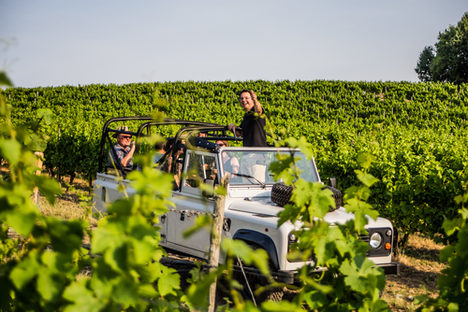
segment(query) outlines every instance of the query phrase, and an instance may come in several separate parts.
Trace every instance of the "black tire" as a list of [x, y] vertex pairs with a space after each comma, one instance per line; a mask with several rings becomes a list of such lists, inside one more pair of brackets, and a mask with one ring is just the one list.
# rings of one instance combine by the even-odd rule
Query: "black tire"
[[264, 291], [258, 300], [260, 303], [264, 301], [270, 301], [279, 302], [283, 300], [284, 292], [285, 291], [281, 288], [275, 288], [271, 289]]

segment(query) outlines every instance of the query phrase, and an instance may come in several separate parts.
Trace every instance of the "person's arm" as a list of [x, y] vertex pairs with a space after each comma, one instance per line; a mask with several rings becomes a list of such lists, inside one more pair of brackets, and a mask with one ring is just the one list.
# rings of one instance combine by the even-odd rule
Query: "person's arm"
[[250, 91], [251, 96], [254, 103], [254, 109], [257, 114], [262, 115], [263, 113], [263, 109], [257, 98], [256, 94], [252, 91]]
[[236, 125], [232, 123], [228, 125], [228, 130], [234, 133], [238, 136], [242, 136], [242, 131], [240, 131]]
[[126, 156], [122, 158], [121, 163], [124, 168], [128, 167], [127, 166], [127, 165], [132, 158], [135, 151], [135, 142], [133, 142], [132, 141], [130, 150], [129, 152]]

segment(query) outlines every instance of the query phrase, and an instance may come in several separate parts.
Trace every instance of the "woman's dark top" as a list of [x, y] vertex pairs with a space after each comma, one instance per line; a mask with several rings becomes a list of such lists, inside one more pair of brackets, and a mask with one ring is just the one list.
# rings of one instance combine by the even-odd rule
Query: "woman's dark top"
[[258, 115], [255, 111], [253, 107], [251, 110], [245, 113], [243, 120], [240, 126], [242, 128], [243, 146], [246, 147], [263, 147], [267, 146], [265, 127], [266, 123], [264, 114]]

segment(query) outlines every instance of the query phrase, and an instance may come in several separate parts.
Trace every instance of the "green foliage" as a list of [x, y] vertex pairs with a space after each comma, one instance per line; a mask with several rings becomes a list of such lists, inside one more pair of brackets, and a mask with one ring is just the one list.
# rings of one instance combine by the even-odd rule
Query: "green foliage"
[[415, 70], [420, 80], [425, 81], [441, 81], [452, 82], [458, 84], [468, 82], [468, 13], [465, 13], [457, 26], [451, 26], [441, 33], [439, 33], [438, 41], [435, 45], [435, 50], [431, 47], [425, 47], [419, 58], [417, 66]]
[[355, 216], [354, 225], [357, 233], [361, 233], [365, 231], [365, 226], [367, 223], [367, 215], [375, 220], [378, 216], [378, 212], [373, 209], [371, 205], [367, 202], [371, 194], [370, 187], [377, 183], [379, 180], [366, 171], [369, 170], [374, 159], [371, 154], [364, 153], [358, 154], [358, 161], [359, 163], [365, 171], [355, 170], [358, 179], [362, 184], [360, 187], [354, 186], [347, 189], [344, 196], [346, 210], [353, 213]]
[[91, 263], [93, 273], [91, 277], [85, 281], [76, 281], [69, 286], [70, 292], [86, 294], [87, 302], [72, 295], [74, 302], [71, 308], [78, 308], [83, 305], [90, 306], [96, 301], [101, 303], [99, 310], [114, 309], [133, 309], [141, 311], [149, 309], [164, 310], [170, 310], [179, 306], [177, 299], [180, 295], [179, 276], [174, 269], [168, 268], [158, 262], [165, 253], [159, 245], [160, 236], [156, 225], [160, 215], [167, 212], [168, 198], [172, 189], [171, 177], [159, 171], [144, 167], [142, 171], [133, 171], [129, 177], [132, 181], [131, 185], [135, 192], [134, 196], [114, 202], [108, 209], [108, 215], [101, 219], [96, 230], [92, 233], [91, 244], [91, 252], [100, 256]]
[[[220, 277], [226, 272], [232, 275], [233, 258], [236, 254], [248, 265], [258, 266], [263, 274], [268, 275], [267, 254], [263, 251], [254, 251], [241, 242], [226, 240], [223, 245], [224, 252], [230, 260], [208, 276], [198, 270], [193, 276], [199, 276], [195, 284], [190, 287], [185, 296], [180, 289], [180, 277], [175, 270], [162, 265], [160, 261], [166, 252], [159, 245], [159, 216], [167, 212], [171, 204], [168, 200], [172, 191], [172, 176], [144, 165], [141, 171], [135, 171], [128, 175], [135, 194], [115, 202], [108, 209], [108, 214], [99, 220], [98, 227], [91, 232], [84, 222], [76, 220], [66, 221], [41, 215], [31, 199], [32, 189], [36, 186], [52, 203], [61, 190], [57, 182], [46, 177], [34, 175], [36, 159], [31, 151], [32, 142], [20, 140], [28, 137], [16, 135], [27, 130], [13, 127], [8, 114], [4, 113], [0, 141], [0, 154], [8, 166], [8, 173], [0, 177], [0, 215], [1, 235], [0, 254], [0, 311], [26, 310], [45, 311], [119, 311], [123, 310], [142, 311], [167, 311], [195, 309], [206, 309], [209, 286], [215, 278]], [[254, 312], [256, 307], [245, 303], [239, 291], [240, 285], [231, 279], [228, 279], [239, 310], [247, 306]], [[82, 248], [84, 236], [89, 236], [91, 242], [90, 251]], [[21, 235], [17, 238], [9, 238], [8, 226]], [[4, 101], [0, 96], [2, 112], [7, 112]]]
[[[250, 311], [261, 311], [257, 307], [253, 306], [251, 302], [246, 302], [242, 295], [242, 286], [233, 276], [233, 267], [236, 260], [242, 261], [247, 266], [257, 267], [271, 283], [274, 283], [269, 271], [268, 262], [268, 256], [265, 250], [261, 249], [254, 250], [244, 242], [239, 240], [234, 240], [227, 238], [223, 238], [221, 246], [222, 251], [226, 258], [226, 261], [218, 266], [216, 270], [206, 273], [197, 269], [192, 272], [192, 277], [191, 284], [183, 297], [191, 309], [202, 310], [207, 310], [208, 306], [208, 293], [210, 285], [217, 279], [223, 281], [223, 288], [228, 296], [233, 300], [227, 310], [240, 311], [247, 309]], [[263, 288], [258, 291], [264, 291]]]
[[[300, 249], [304, 258], [315, 257], [316, 266], [328, 269], [317, 276], [313, 267], [304, 267], [300, 273], [302, 288], [292, 302], [284, 301], [280, 303], [265, 302], [259, 308], [250, 302], [245, 302], [239, 292], [240, 286], [232, 277], [233, 260], [239, 256], [244, 264], [257, 266], [269, 279], [267, 256], [262, 250], [253, 250], [242, 242], [226, 240], [222, 244], [227, 261], [208, 275], [201, 270], [193, 270], [192, 283], [184, 295], [179, 288], [179, 274], [158, 262], [165, 253], [158, 245], [160, 238], [157, 225], [161, 214], [171, 205], [167, 200], [172, 188], [170, 176], [144, 166], [142, 170], [129, 175], [136, 194], [113, 203], [108, 210], [108, 215], [101, 219], [95, 231], [89, 231], [85, 222], [74, 220], [68, 221], [42, 216], [31, 200], [32, 189], [37, 186], [51, 203], [61, 190], [56, 182], [47, 178], [34, 175], [36, 156], [31, 152], [36, 150], [41, 136], [34, 137], [40, 129], [32, 130], [12, 126], [5, 101], [0, 94], [0, 156], [8, 170], [0, 178], [0, 310], [77, 311], [143, 311], [206, 310], [209, 285], [216, 279], [225, 275], [233, 305], [222, 309], [238, 311], [303, 311], [309, 309], [336, 311], [385, 311], [389, 309], [378, 296], [385, 283], [383, 275], [365, 256], [368, 247], [357, 236], [362, 230], [364, 220], [331, 226], [323, 220], [323, 216], [334, 203], [330, 193], [316, 184], [309, 184], [296, 178], [298, 172], [294, 168], [294, 158], [280, 158], [275, 168], [276, 176], [295, 175], [289, 182], [295, 182], [294, 204], [285, 208], [281, 222], [288, 220], [301, 220], [304, 226], [298, 233]], [[441, 310], [455, 310], [467, 305], [465, 288], [467, 255], [466, 209], [461, 209], [461, 218], [443, 224], [449, 235], [458, 230], [458, 244], [443, 251], [442, 259], [450, 263], [440, 280], [441, 297], [434, 301], [427, 301], [425, 307], [435, 307]], [[387, 163], [380, 153], [374, 160], [367, 154], [345, 151], [350, 160], [344, 168], [354, 171], [363, 185], [346, 190], [346, 209], [357, 214], [362, 208], [368, 215], [377, 216], [366, 203], [370, 198], [370, 187], [377, 188], [382, 183], [372, 176], [371, 171]], [[287, 139], [289, 146], [299, 146], [307, 156], [315, 153], [305, 139]], [[428, 171], [441, 168], [426, 154], [421, 154]], [[81, 248], [86, 234], [91, 238], [91, 251]], [[21, 235], [15, 238], [8, 237], [8, 226]], [[376, 145], [363, 145], [361, 149], [375, 152]], [[467, 195], [456, 197], [455, 202], [467, 202]], [[456, 163], [457, 159], [449, 157], [449, 161]], [[445, 152], [446, 145], [439, 152]]]
[[[126, 115], [150, 115], [155, 108], [161, 108], [168, 117], [226, 124], [233, 122], [240, 123], [243, 113], [238, 104], [237, 92], [244, 88], [254, 89], [266, 111], [272, 136], [291, 137], [286, 144], [293, 146], [301, 136], [310, 145], [323, 181], [336, 176], [339, 190], [353, 186], [355, 180], [354, 171], [360, 168], [356, 157], [362, 152], [370, 152], [376, 159], [369, 173], [380, 180], [374, 187], [370, 202], [382, 215], [391, 219], [400, 231], [403, 245], [410, 233], [419, 232], [432, 237], [437, 233], [443, 233], [442, 224], [445, 217], [452, 218], [457, 214], [454, 203], [455, 196], [460, 195], [462, 181], [468, 180], [468, 139], [467, 133], [468, 99], [467, 84], [453, 85], [449, 83], [344, 82], [338, 81], [280, 81], [276, 82], [258, 81], [226, 82], [186, 82], [131, 84], [127, 85], [94, 85], [78, 87], [35, 88], [31, 89], [12, 88], [2, 91], [11, 107], [14, 124], [32, 124], [42, 116], [40, 136], [47, 137], [45, 152], [45, 165], [55, 176], [80, 175], [91, 181], [97, 170], [97, 156], [102, 126], [107, 118]], [[42, 109], [49, 109], [54, 115], [48, 117], [38, 112]], [[169, 128], [160, 135], [174, 135]], [[285, 180], [294, 175], [285, 172]]]
[[4, 231], [9, 227], [21, 236], [16, 239], [7, 238], [7, 232], [3, 232], [6, 239], [1, 241], [0, 266], [0, 277], [2, 288], [1, 308], [5, 310], [55, 310], [62, 302], [61, 296], [66, 286], [73, 281], [83, 263], [79, 260], [82, 256], [81, 243], [84, 236], [84, 224], [79, 221], [72, 221], [68, 222], [42, 216], [31, 199], [32, 189], [38, 187], [52, 204], [60, 189], [56, 181], [41, 177], [35, 176], [35, 165], [36, 157], [32, 152], [38, 144], [30, 139], [39, 140], [34, 131], [18, 128], [13, 128], [10, 119], [9, 111], [2, 96], [0, 96], [1, 117], [0, 154], [1, 158], [6, 161], [8, 170], [0, 179], [0, 222]]
[[468, 192], [463, 195], [457, 196], [455, 200], [462, 207], [459, 211], [460, 215], [456, 218], [452, 220], [446, 219], [444, 222], [444, 229], [448, 235], [457, 235], [457, 243], [447, 246], [441, 251], [440, 257], [440, 261], [448, 264], [447, 268], [443, 269], [438, 281], [439, 295], [437, 298], [429, 298], [425, 296], [418, 298], [418, 302], [423, 304], [417, 309], [422, 312], [431, 311], [463, 311], [468, 305], [468, 291], [467, 287], [468, 273], [468, 209], [464, 207], [468, 202]]
[[435, 55], [434, 54], [434, 48], [431, 46], [426, 46], [421, 53], [415, 69], [419, 79], [423, 82], [428, 82], [433, 80], [430, 67], [431, 63], [433, 60]]
[[0, 71], [0, 86], [4, 86], [11, 87], [13, 86], [13, 84], [8, 76], [5, 71]]
[[[66, 221], [41, 215], [31, 199], [32, 189], [36, 186], [52, 203], [61, 190], [57, 182], [46, 177], [33, 175], [37, 169], [34, 165], [36, 158], [32, 152], [36, 146], [25, 133], [37, 134], [36, 131], [12, 126], [4, 100], [0, 97], [2, 112], [2, 132], [0, 138], [0, 155], [8, 166], [8, 172], [0, 179], [0, 222], [2, 230], [2, 239], [0, 247], [0, 268], [1, 310], [76, 311], [130, 310], [141, 311], [152, 310], [169, 311], [181, 308], [179, 278], [175, 270], [166, 267], [158, 263], [164, 252], [158, 244], [160, 236], [154, 224], [158, 222], [158, 216], [166, 212], [169, 204], [167, 199], [172, 189], [172, 178], [159, 171], [147, 168], [129, 175], [133, 180], [132, 187], [137, 192], [134, 196], [115, 202], [109, 209], [109, 214], [100, 220], [97, 230], [89, 231], [86, 223], [76, 220]], [[86, 234], [91, 238], [91, 251], [82, 248], [83, 240]], [[16, 239], [8, 238], [7, 227], [22, 235]], [[91, 270], [91, 275], [84, 275], [85, 269]]]
[[[306, 305], [310, 310], [339, 311], [388, 311], [388, 305], [378, 297], [384, 287], [385, 281], [383, 271], [376, 267], [374, 263], [366, 258], [366, 254], [369, 247], [359, 239], [359, 234], [365, 231], [364, 227], [367, 223], [366, 214], [376, 218], [378, 214], [366, 201], [370, 194], [369, 188], [378, 181], [367, 172], [371, 166], [372, 156], [361, 154], [359, 160], [363, 171], [356, 170], [358, 178], [364, 185], [346, 190], [345, 203], [346, 211], [355, 213], [356, 219], [342, 224], [331, 225], [323, 219], [331, 206], [335, 204], [330, 190], [322, 190], [323, 184], [307, 182], [296, 177], [292, 198], [292, 204], [286, 205], [284, 210], [280, 212], [279, 225], [288, 220], [301, 220], [301, 228], [296, 232], [298, 239], [296, 254], [304, 260], [309, 259], [315, 259], [315, 266], [306, 266], [301, 269], [300, 274], [302, 285], [298, 295], [292, 300], [299, 307]], [[291, 159], [278, 159], [284, 164], [276, 164], [270, 168], [274, 170], [275, 178], [279, 178], [291, 163]], [[318, 268], [322, 269], [321, 273], [313, 272]], [[301, 150], [306, 152], [303, 145]]]

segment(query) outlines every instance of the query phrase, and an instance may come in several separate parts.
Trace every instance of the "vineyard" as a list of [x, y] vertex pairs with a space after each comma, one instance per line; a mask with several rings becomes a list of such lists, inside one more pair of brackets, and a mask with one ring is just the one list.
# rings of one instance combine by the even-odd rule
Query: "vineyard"
[[[467, 85], [440, 84], [316, 82], [275, 82], [253, 81], [242, 83], [227, 82], [209, 83], [162, 83], [119, 86], [93, 86], [3, 90], [0, 95], [0, 157], [2, 168], [0, 179], [0, 311], [176, 311], [213, 311], [214, 307], [208, 300], [213, 281], [222, 280], [227, 300], [216, 308], [221, 311], [388, 311], [388, 305], [380, 296], [385, 284], [384, 274], [366, 257], [368, 246], [358, 238], [364, 230], [362, 221], [330, 225], [323, 218], [334, 200], [319, 184], [296, 180], [291, 205], [286, 205], [281, 213], [281, 221], [300, 220], [305, 224], [298, 232], [298, 252], [305, 257], [315, 257], [317, 266], [327, 268], [318, 275], [311, 266], [301, 267], [293, 298], [278, 302], [266, 301], [257, 303], [242, 296], [242, 286], [231, 277], [235, 260], [258, 268], [271, 283], [265, 287], [256, 289], [255, 293], [286, 286], [271, 280], [266, 252], [253, 250], [241, 241], [224, 238], [222, 246], [227, 261], [207, 271], [199, 267], [192, 269], [183, 289], [179, 273], [161, 263], [165, 252], [159, 244], [161, 237], [158, 231], [159, 218], [168, 210], [173, 177], [145, 166], [129, 175], [135, 194], [114, 203], [92, 229], [84, 218], [66, 220], [39, 213], [31, 195], [36, 187], [52, 206], [61, 191], [60, 184], [44, 175], [36, 175], [36, 151], [44, 151], [46, 168], [57, 178], [78, 175], [91, 181], [97, 170], [97, 146], [102, 125], [108, 117], [127, 115], [149, 115], [157, 109], [170, 117], [222, 123], [239, 122], [243, 114], [237, 104], [237, 91], [247, 87], [255, 90], [267, 113], [270, 133], [277, 143], [295, 145], [305, 153], [314, 154], [323, 179], [335, 176], [344, 194], [345, 208], [358, 214], [377, 215], [372, 206], [398, 226], [404, 244], [408, 234], [416, 232], [452, 241], [440, 254], [440, 261], [446, 264], [438, 281], [439, 294], [435, 297], [417, 297], [418, 311], [462, 311], [468, 304], [466, 266], [468, 260], [467, 159]], [[291, 159], [287, 156], [272, 167], [275, 177], [291, 177]], [[201, 217], [201, 224], [212, 222]], [[89, 241], [87, 248], [83, 248], [83, 241]], [[224, 188], [219, 188], [218, 200]]]
[[323, 181], [333, 176], [337, 178], [339, 188], [344, 189], [354, 184], [353, 170], [357, 168], [356, 155], [361, 152], [369, 152], [377, 158], [370, 172], [381, 181], [373, 187], [371, 202], [381, 214], [393, 220], [400, 232], [400, 243], [404, 245], [409, 234], [417, 232], [433, 237], [443, 233], [441, 228], [444, 217], [451, 218], [458, 212], [453, 198], [463, 193], [463, 181], [468, 181], [468, 129], [468, 86], [437, 83], [306, 81], [287, 81], [271, 82], [261, 81], [227, 82], [184, 82], [119, 85], [95, 85], [76, 87], [35, 88], [31, 89], [14, 88], [3, 91], [6, 101], [12, 108], [13, 124], [28, 124], [47, 137], [47, 145], [42, 147], [45, 153], [45, 165], [53, 175], [60, 177], [66, 175], [73, 177], [77, 174], [91, 182], [97, 171], [97, 152], [102, 126], [106, 119], [117, 116], [150, 115], [156, 110], [164, 112], [167, 117], [221, 123], [240, 122], [242, 113], [237, 101], [237, 92], [247, 87], [256, 91], [269, 119], [269, 131], [275, 137], [304, 137], [311, 143]]

